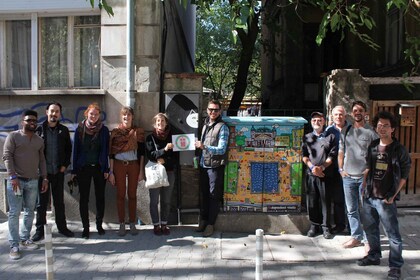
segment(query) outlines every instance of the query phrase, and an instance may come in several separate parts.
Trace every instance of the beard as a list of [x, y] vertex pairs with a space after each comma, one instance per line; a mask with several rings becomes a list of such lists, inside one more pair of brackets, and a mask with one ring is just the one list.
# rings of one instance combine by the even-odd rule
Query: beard
[[36, 130], [36, 126], [28, 125], [26, 125], [25, 128], [27, 131], [35, 132]]
[[49, 118], [49, 122], [54, 122], [54, 123], [58, 121], [58, 118], [54, 116], [53, 116]]

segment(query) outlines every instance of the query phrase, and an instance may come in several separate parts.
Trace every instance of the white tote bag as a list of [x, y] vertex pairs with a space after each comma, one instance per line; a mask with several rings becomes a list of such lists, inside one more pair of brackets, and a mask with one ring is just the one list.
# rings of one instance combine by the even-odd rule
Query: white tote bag
[[157, 188], [162, 187], [169, 186], [168, 176], [167, 175], [165, 167], [163, 165], [149, 160], [145, 167], [145, 172], [146, 178], [145, 187], [148, 188]]
[[[168, 179], [168, 178], [165, 167], [161, 164], [157, 162], [153, 162], [149, 160], [145, 167], [145, 172], [146, 178], [145, 187], [148, 188], [157, 188], [161, 187], [168, 186], [170, 185]], [[156, 152], [158, 149], [156, 143], [153, 136], [151, 136], [155, 146]]]

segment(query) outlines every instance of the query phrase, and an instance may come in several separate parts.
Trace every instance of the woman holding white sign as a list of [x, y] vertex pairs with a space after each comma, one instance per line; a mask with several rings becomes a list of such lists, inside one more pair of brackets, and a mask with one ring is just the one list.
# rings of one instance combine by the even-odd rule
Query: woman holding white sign
[[[146, 149], [146, 155], [149, 161], [156, 162], [163, 165], [165, 167], [169, 182], [169, 186], [163, 187], [151, 188], [149, 189], [150, 201], [150, 213], [154, 227], [153, 231], [155, 235], [170, 235], [170, 230], [167, 225], [170, 211], [172, 196], [175, 180], [176, 153], [173, 152], [172, 135], [167, 116], [163, 113], [159, 113], [153, 117], [153, 122], [154, 130], [146, 139], [145, 145]], [[159, 199], [160, 201], [160, 216], [158, 208]]]

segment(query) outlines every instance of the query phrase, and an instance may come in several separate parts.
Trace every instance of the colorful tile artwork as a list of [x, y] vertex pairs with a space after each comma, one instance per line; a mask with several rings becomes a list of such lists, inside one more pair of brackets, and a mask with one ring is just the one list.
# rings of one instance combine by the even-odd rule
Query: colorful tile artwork
[[301, 149], [301, 143], [303, 135], [303, 124], [286, 126], [272, 125], [259, 125], [235, 123], [228, 123], [230, 134], [228, 150], [228, 163], [225, 172], [225, 207], [227, 211], [275, 212], [300, 212], [302, 176]]

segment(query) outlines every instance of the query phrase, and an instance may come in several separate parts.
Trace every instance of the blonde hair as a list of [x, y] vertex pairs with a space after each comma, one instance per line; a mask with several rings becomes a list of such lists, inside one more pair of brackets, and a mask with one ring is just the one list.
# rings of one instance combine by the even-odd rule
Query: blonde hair
[[165, 119], [166, 125], [167, 127], [169, 124], [169, 120], [166, 114], [162, 113], [159, 113], [155, 115], [152, 120], [153, 124], [153, 127], [157, 128], [155, 126], [157, 119], [161, 118], [164, 119]]

